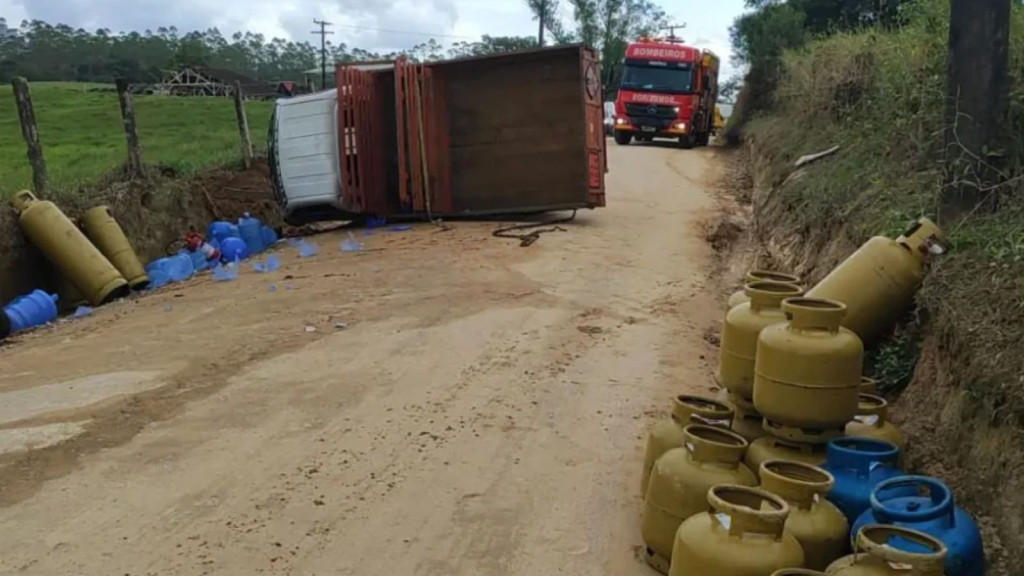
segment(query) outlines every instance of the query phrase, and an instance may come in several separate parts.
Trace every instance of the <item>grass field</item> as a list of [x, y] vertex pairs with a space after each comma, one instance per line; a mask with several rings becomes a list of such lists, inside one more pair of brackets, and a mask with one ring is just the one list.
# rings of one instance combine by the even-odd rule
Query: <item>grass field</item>
[[[31, 83], [31, 90], [38, 126], [52, 186], [59, 191], [69, 191], [94, 181], [122, 164], [125, 158], [125, 142], [117, 97], [111, 86], [74, 83]], [[135, 99], [139, 134], [144, 163], [167, 165], [182, 173], [191, 173], [207, 167], [227, 164], [240, 158], [239, 136], [232, 99], [223, 98], [192, 98], [136, 95]], [[8, 92], [0, 102], [0, 197], [31, 186], [31, 172], [27, 161], [25, 144], [21, 136], [13, 94]], [[249, 101], [246, 107], [253, 143], [258, 148], [264, 148], [271, 107], [271, 102]]]

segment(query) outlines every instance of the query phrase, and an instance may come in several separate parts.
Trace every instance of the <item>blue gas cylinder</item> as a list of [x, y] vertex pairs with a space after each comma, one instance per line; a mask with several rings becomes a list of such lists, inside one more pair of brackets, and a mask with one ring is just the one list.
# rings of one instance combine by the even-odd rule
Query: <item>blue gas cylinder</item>
[[250, 255], [254, 255], [262, 252], [265, 248], [263, 239], [262, 224], [259, 219], [251, 217], [249, 213], [245, 213], [244, 217], [239, 219], [238, 226], [239, 235], [245, 242], [249, 250]]
[[[899, 476], [879, 483], [870, 495], [870, 509], [862, 514], [853, 527], [853, 535], [860, 528], [869, 524], [890, 524], [923, 532], [941, 541], [948, 549], [944, 570], [945, 576], [984, 576], [984, 556], [981, 535], [977, 525], [965, 511], [955, 505], [952, 492], [945, 484], [934, 478], [923, 476]], [[910, 552], [927, 552], [925, 547], [909, 541], [901, 541], [893, 545], [898, 549]]]
[[10, 325], [10, 331], [13, 333], [44, 324], [56, 319], [58, 312], [56, 304], [58, 297], [37, 289], [26, 295], [18, 297], [3, 308], [3, 312], [8, 318]]
[[221, 242], [226, 238], [239, 236], [238, 227], [232, 223], [224, 221], [215, 221], [210, 223], [207, 229], [207, 241], [214, 240]]
[[278, 241], [278, 237], [276, 233], [273, 228], [264, 225], [261, 229], [262, 238], [263, 244], [265, 249], [270, 247]]
[[221, 241], [220, 248], [222, 259], [227, 262], [232, 262], [236, 260], [244, 260], [250, 256], [250, 252], [248, 246], [241, 238], [229, 237]]
[[872, 491], [880, 482], [902, 474], [898, 467], [899, 450], [895, 445], [880, 440], [850, 437], [835, 439], [828, 443], [826, 453], [826, 462], [822, 467], [835, 476], [835, 485], [826, 497], [840, 509], [851, 524], [857, 520], [862, 513], [870, 507], [870, 496]]

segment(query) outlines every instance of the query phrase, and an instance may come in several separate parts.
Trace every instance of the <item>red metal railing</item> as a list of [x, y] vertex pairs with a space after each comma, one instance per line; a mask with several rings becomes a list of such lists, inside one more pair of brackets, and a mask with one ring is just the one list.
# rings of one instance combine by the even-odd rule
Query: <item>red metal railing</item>
[[347, 66], [339, 66], [336, 70], [336, 81], [338, 100], [338, 139], [342, 197], [353, 211], [377, 215], [386, 213], [387, 209], [383, 149], [382, 118], [383, 106], [378, 85], [372, 73]]

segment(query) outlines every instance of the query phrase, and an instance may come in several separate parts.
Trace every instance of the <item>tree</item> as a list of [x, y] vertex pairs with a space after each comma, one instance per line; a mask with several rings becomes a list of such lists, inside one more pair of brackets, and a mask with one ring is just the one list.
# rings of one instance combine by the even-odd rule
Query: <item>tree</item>
[[560, 0], [526, 0], [527, 5], [534, 14], [534, 19], [538, 21], [538, 27], [537, 46], [545, 46], [545, 32], [548, 22], [557, 21], [557, 13], [560, 4]]
[[517, 37], [513, 36], [503, 37], [495, 37], [484, 35], [479, 42], [458, 42], [452, 45], [448, 52], [448, 58], [459, 58], [479, 56], [532, 49], [538, 47], [537, 40], [531, 37]]
[[[573, 10], [572, 31], [567, 30], [558, 19], [552, 19], [547, 26], [558, 43], [579, 42], [597, 49], [600, 54], [606, 92], [614, 92], [621, 78], [621, 66], [628, 43], [642, 36], [652, 36], [668, 23], [664, 10], [652, 0], [569, 0]], [[537, 9], [529, 2], [531, 9], [539, 16]]]

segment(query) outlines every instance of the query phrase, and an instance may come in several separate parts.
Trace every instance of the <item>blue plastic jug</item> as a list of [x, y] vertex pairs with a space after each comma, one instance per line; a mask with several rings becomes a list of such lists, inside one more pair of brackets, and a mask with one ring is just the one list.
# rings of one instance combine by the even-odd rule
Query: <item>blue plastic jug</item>
[[170, 262], [168, 258], [160, 258], [149, 263], [146, 267], [146, 271], [147, 275], [150, 280], [149, 289], [157, 289], [167, 284], [171, 281], [169, 268]]
[[221, 241], [220, 248], [223, 261], [232, 262], [236, 260], [244, 260], [250, 256], [250, 252], [248, 246], [241, 238], [230, 237]]
[[4, 307], [3, 311], [10, 323], [10, 329], [12, 333], [48, 323], [56, 318], [58, 313], [56, 303], [59, 297], [55, 294], [50, 294], [38, 289], [26, 295], [18, 297], [13, 301]]
[[168, 258], [169, 262], [168, 272], [171, 282], [180, 282], [190, 278], [194, 271], [193, 261], [189, 253], [180, 253]]
[[[948, 549], [944, 570], [945, 576], [984, 576], [984, 556], [981, 535], [976, 524], [965, 511], [955, 505], [951, 490], [942, 482], [934, 478], [923, 476], [900, 476], [879, 483], [870, 496], [870, 509], [863, 513], [853, 526], [853, 535], [860, 528], [869, 524], [890, 524], [923, 532], [941, 541]], [[901, 540], [890, 544], [899, 549], [909, 552], [928, 552], [927, 548], [917, 543]]]
[[214, 221], [208, 226], [207, 233], [207, 241], [216, 240], [217, 242], [221, 242], [226, 238], [239, 236], [238, 227], [234, 224], [224, 221]]
[[264, 249], [268, 248], [277, 242], [278, 238], [277, 234], [274, 229], [264, 225], [261, 229], [262, 240]]
[[238, 227], [239, 235], [245, 242], [248, 248], [250, 255], [254, 255], [263, 251], [265, 247], [263, 240], [262, 224], [260, 220], [252, 217], [246, 212], [244, 217], [239, 219]]
[[192, 263], [193, 273], [199, 273], [207, 268], [207, 264], [206, 255], [197, 249], [196, 251], [186, 252]]
[[822, 467], [835, 476], [835, 485], [826, 497], [840, 509], [852, 525], [866, 509], [870, 508], [870, 496], [875, 487], [883, 481], [902, 474], [898, 467], [899, 449], [891, 443], [873, 439], [852, 437], [832, 440], [828, 443], [826, 453], [826, 463]]

